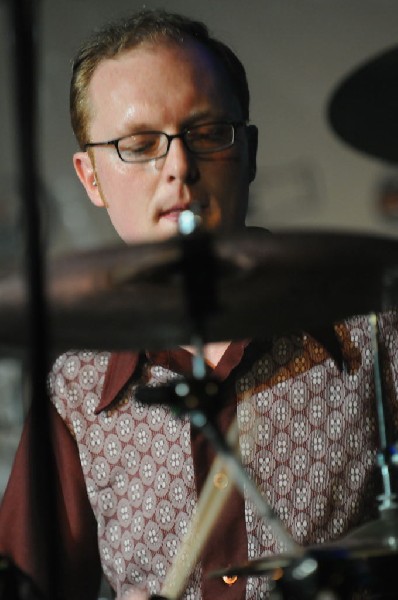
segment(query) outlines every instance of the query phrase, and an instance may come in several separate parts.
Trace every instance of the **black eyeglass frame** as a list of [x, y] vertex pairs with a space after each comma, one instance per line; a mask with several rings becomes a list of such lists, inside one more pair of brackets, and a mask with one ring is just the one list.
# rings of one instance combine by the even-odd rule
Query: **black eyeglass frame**
[[[246, 121], [215, 121], [193, 126], [185, 129], [179, 133], [175, 134], [168, 134], [162, 131], [152, 130], [139, 131], [112, 140], [100, 142], [92, 142], [86, 143], [83, 147], [85, 151], [89, 148], [104, 146], [114, 146], [120, 159], [124, 162], [129, 164], [149, 162], [153, 160], [157, 160], [166, 156], [169, 151], [171, 143], [174, 139], [181, 139], [184, 145], [189, 152], [196, 155], [217, 153], [227, 149], [233, 146], [235, 142], [237, 128], [247, 126]], [[138, 134], [150, 134], [163, 134], [167, 139], [167, 146], [165, 151], [159, 156], [134, 160], [127, 160], [122, 157], [119, 147], [119, 143], [123, 140]], [[227, 144], [214, 149], [197, 151], [192, 149], [189, 145], [189, 141], [187, 141], [186, 136], [193, 131], [202, 127], [211, 125], [228, 125], [232, 127], [232, 140]]]

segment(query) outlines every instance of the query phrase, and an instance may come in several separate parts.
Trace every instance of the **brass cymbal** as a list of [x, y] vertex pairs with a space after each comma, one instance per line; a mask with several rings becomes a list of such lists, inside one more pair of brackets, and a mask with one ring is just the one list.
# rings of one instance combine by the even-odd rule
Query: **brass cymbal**
[[[206, 342], [267, 336], [304, 329], [383, 308], [383, 296], [398, 267], [398, 239], [336, 232], [303, 232], [267, 234], [259, 230], [246, 230], [241, 233], [229, 236], [196, 234], [183, 243], [178, 237], [157, 243], [97, 249], [73, 254], [49, 262], [46, 287], [51, 348], [57, 351], [72, 348], [121, 350], [125, 349], [162, 348], [190, 343], [198, 322], [192, 320], [192, 310], [199, 310], [200, 332]], [[15, 275], [0, 280], [0, 346], [9, 350], [22, 348], [26, 343], [26, 292], [22, 276]], [[184, 282], [181, 272], [188, 274]]]

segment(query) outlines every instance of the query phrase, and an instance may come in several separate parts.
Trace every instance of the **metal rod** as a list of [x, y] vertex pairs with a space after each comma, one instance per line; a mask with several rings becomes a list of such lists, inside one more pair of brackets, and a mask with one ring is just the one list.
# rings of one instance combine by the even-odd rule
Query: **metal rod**
[[192, 424], [201, 430], [217, 451], [223, 458], [231, 476], [238, 489], [252, 501], [257, 510], [259, 515], [267, 520], [271, 528], [284, 547], [284, 551], [294, 554], [298, 557], [303, 555], [304, 550], [292, 537], [274, 511], [262, 495], [239, 459], [228, 444], [212, 421], [200, 410], [196, 410], [189, 413]]
[[391, 474], [390, 469], [392, 465], [392, 457], [387, 438], [387, 434], [383, 394], [378, 345], [378, 336], [377, 317], [375, 313], [370, 313], [369, 318], [371, 337], [375, 392], [377, 419], [379, 438], [379, 449], [377, 455], [377, 463], [380, 470], [383, 492], [379, 496], [380, 503], [379, 510], [382, 511], [398, 508], [397, 497], [393, 490], [391, 483]]

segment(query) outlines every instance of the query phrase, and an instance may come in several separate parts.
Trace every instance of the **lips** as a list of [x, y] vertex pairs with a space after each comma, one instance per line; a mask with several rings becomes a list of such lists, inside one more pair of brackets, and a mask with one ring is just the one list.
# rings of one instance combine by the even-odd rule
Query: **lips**
[[166, 218], [168, 219], [177, 221], [181, 212], [188, 209], [190, 205], [175, 205], [170, 208], [159, 211], [159, 219]]
[[191, 210], [196, 213], [201, 214], [203, 217], [207, 211], [209, 206], [209, 202], [205, 201], [207, 202], [192, 200], [190, 201], [179, 202], [172, 204], [169, 208], [165, 203], [165, 206], [160, 208], [158, 212], [159, 218], [166, 218], [177, 219], [182, 212], [186, 210]]
[[179, 204], [175, 205], [169, 209], [161, 210], [159, 219], [163, 217], [177, 222], [181, 212], [187, 210], [191, 210], [200, 217], [202, 227], [209, 229], [215, 229], [221, 224], [221, 210], [219, 204], [214, 200], [211, 199], [204, 202], [198, 202], [194, 201], [183, 205]]

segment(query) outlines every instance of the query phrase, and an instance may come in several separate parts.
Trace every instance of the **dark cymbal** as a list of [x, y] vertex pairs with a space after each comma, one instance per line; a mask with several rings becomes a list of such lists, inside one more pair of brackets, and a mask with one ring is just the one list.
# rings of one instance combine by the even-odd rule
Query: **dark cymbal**
[[[346, 541], [308, 547], [300, 557], [284, 554], [270, 556], [247, 562], [246, 564], [220, 569], [207, 574], [208, 579], [221, 578], [227, 583], [243, 577], [267, 578], [272, 581], [271, 588], [283, 593], [281, 597], [298, 600], [308, 600], [319, 597], [336, 598], [396, 598], [395, 575], [398, 562], [398, 549], [381, 544], [367, 545], [362, 542]], [[280, 597], [279, 592], [276, 597]]]
[[[47, 290], [51, 347], [57, 351], [71, 348], [120, 349], [164, 348], [190, 343], [199, 320], [204, 341], [219, 341], [300, 331], [354, 315], [382, 309], [386, 282], [393, 278], [398, 266], [398, 241], [391, 238], [330, 232], [320, 233], [308, 232], [267, 234], [258, 230], [248, 230], [232, 236], [206, 236], [199, 234], [185, 241], [184, 251], [180, 238], [173, 238], [164, 242], [131, 246], [120, 246], [74, 254], [51, 262], [48, 269]], [[0, 345], [9, 350], [22, 348], [26, 342], [26, 298], [22, 277], [14, 276], [0, 280]], [[186, 290], [188, 286], [190, 299], [187, 303]], [[184, 284], [181, 272], [187, 273]]]
[[357, 150], [392, 163], [398, 163], [398, 123], [396, 117], [398, 102], [398, 47], [393, 47], [368, 60], [350, 73], [338, 84], [331, 97], [328, 107], [328, 118], [332, 128], [340, 138]]
[[226, 568], [220, 568], [207, 574], [207, 578], [232, 577], [268, 576], [272, 577], [274, 573], [280, 569], [283, 569], [290, 565], [298, 557], [288, 554], [280, 554], [276, 555], [272, 555], [250, 561], [246, 563], [239, 565], [230, 566]]
[[[390, 547], [386, 544], [368, 544], [357, 542], [343, 543], [327, 544], [307, 548], [303, 558], [309, 557], [323, 561], [341, 560], [342, 561], [355, 561], [373, 559], [389, 556], [398, 556], [398, 548], [394, 548]], [[272, 555], [250, 561], [241, 565], [230, 566], [226, 568], [213, 571], [207, 575], [209, 578], [228, 577], [270, 576], [271, 577], [279, 575], [279, 572], [300, 560], [300, 557], [287, 554], [280, 554], [278, 555]]]
[[343, 541], [348, 547], [351, 545], [357, 548], [358, 553], [362, 545], [365, 550], [373, 546], [375, 552], [377, 548], [384, 549], [390, 549], [391, 551], [398, 552], [398, 509], [393, 508], [382, 511], [379, 518], [368, 522], [354, 529], [345, 537]]
[[[322, 562], [335, 560], [348, 561], [370, 560], [392, 556], [398, 556], [398, 540], [391, 531], [391, 536], [382, 537], [376, 533], [377, 525], [382, 527], [381, 520], [373, 521], [374, 528], [366, 529], [369, 534], [365, 537], [348, 536], [339, 541], [306, 547], [302, 556], [291, 554], [280, 554], [267, 556], [249, 561], [243, 564], [219, 569], [208, 574], [208, 578], [243, 576], [269, 576], [280, 575], [280, 571], [299, 561], [308, 557]], [[396, 532], [398, 523], [394, 523], [394, 527]]]

